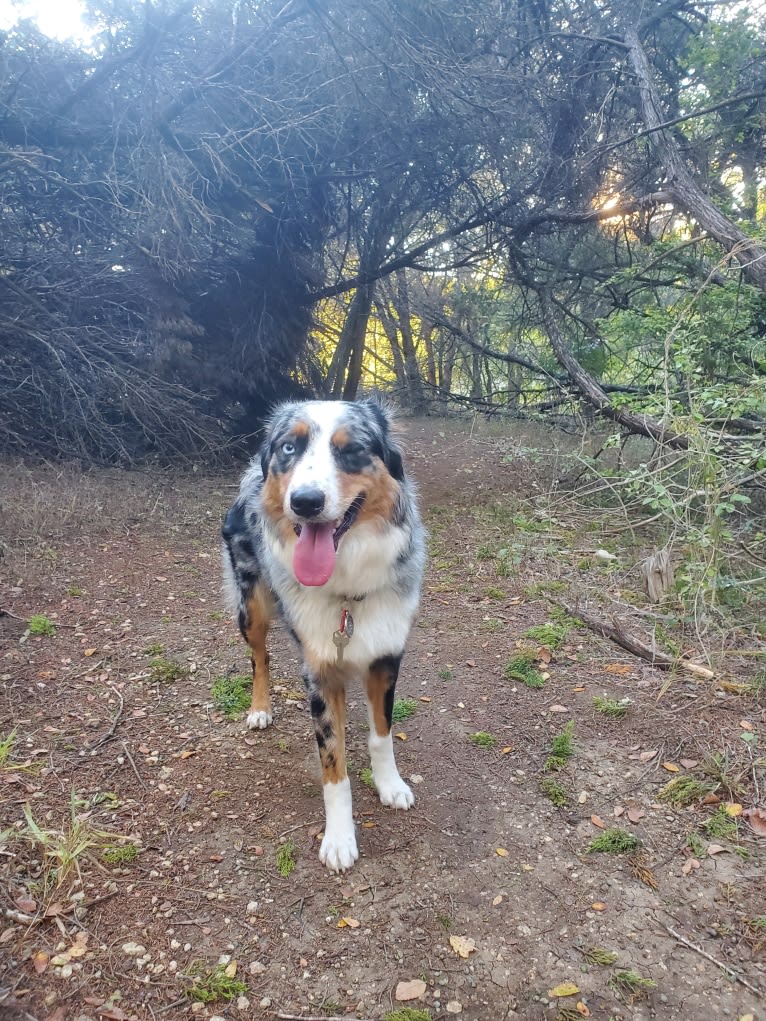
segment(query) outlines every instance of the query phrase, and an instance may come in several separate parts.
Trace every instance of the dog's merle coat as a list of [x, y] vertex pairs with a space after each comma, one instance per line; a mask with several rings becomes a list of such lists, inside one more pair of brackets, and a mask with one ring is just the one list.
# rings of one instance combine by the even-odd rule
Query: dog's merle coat
[[[417, 608], [424, 561], [424, 535], [412, 486], [405, 474], [400, 450], [391, 434], [388, 413], [376, 403], [306, 402], [282, 405], [271, 417], [260, 455], [243, 477], [239, 496], [223, 523], [224, 573], [230, 598], [238, 613], [239, 626], [253, 653], [253, 698], [247, 724], [252, 728], [266, 728], [272, 721], [266, 636], [273, 615], [281, 613], [304, 658], [304, 677], [322, 765], [327, 825], [319, 856], [333, 871], [348, 869], [358, 857], [345, 757], [345, 684], [360, 677], [366, 684], [370, 725], [369, 747], [374, 780], [383, 804], [407, 809], [415, 798], [396, 770], [390, 734], [395, 687], [405, 643]], [[344, 609], [352, 612], [354, 628], [340, 658], [333, 634], [338, 631]]]

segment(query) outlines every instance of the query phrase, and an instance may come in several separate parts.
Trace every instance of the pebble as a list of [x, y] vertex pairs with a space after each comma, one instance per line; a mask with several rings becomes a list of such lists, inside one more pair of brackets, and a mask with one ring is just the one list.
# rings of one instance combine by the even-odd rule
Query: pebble
[[451, 1014], [460, 1014], [463, 1008], [461, 1003], [456, 1000], [450, 1000], [446, 1005], [446, 1011]]
[[247, 1010], [249, 1008], [250, 1004], [249, 998], [243, 995], [238, 997], [236, 1001], [236, 1006], [238, 1010], [243, 1011]]
[[266, 1009], [270, 1007], [272, 1003], [271, 997], [263, 997], [259, 1002], [259, 1007], [262, 1009]]
[[141, 957], [146, 954], [146, 947], [140, 944], [133, 942], [128, 942], [122, 945], [123, 952], [131, 956]]
[[251, 975], [260, 975], [266, 971], [266, 966], [262, 962], [258, 961], [252, 961], [249, 966], [249, 971]]

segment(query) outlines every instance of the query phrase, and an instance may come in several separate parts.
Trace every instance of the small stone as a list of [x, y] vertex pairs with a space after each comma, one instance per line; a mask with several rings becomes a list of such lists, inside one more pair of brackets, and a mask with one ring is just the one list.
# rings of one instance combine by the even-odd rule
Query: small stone
[[249, 971], [251, 975], [258, 975], [262, 974], [266, 971], [266, 967], [261, 961], [255, 961], [250, 963], [249, 967]]
[[446, 1011], [451, 1014], [460, 1014], [463, 1008], [461, 1003], [456, 1000], [450, 1000], [446, 1005]]
[[193, 1014], [197, 1014], [205, 1010], [205, 1004], [196, 1000], [193, 1004], [192, 1002], [191, 1010]]
[[259, 1002], [259, 1007], [262, 1009], [267, 1009], [271, 1006], [272, 1002], [271, 997], [263, 997]]
[[146, 954], [146, 947], [140, 944], [133, 942], [128, 942], [122, 945], [122, 951], [130, 956], [140, 957]]
[[238, 997], [236, 1001], [236, 1006], [238, 1010], [243, 1011], [247, 1010], [249, 1008], [250, 1004], [249, 998], [243, 995]]
[[246, 910], [247, 914], [253, 914], [257, 913], [258, 909], [258, 902], [254, 900], [249, 902], [248, 902]]

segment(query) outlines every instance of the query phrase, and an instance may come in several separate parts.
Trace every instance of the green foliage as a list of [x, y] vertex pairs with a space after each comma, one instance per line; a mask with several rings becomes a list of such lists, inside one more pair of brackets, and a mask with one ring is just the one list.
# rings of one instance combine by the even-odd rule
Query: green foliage
[[158, 642], [154, 642], [144, 648], [143, 652], [147, 655], [154, 657], [161, 657], [165, 650], [164, 645]]
[[392, 709], [392, 723], [399, 723], [407, 720], [415, 713], [418, 707], [417, 701], [413, 699], [398, 699], [394, 701]]
[[709, 793], [715, 790], [715, 786], [695, 779], [689, 776], [677, 776], [668, 782], [657, 794], [658, 799], [675, 807], [685, 807], [700, 802]]
[[738, 828], [736, 819], [727, 813], [725, 807], [720, 806], [714, 814], [702, 824], [708, 838], [713, 839], [717, 839], [736, 840], [738, 835]]
[[74, 597], [79, 597], [83, 595], [83, 590], [80, 586], [72, 585], [67, 588], [67, 595]]
[[289, 838], [278, 848], [276, 855], [276, 863], [279, 874], [284, 878], [289, 877], [297, 866], [297, 847], [291, 837]]
[[226, 965], [217, 964], [212, 967], [206, 967], [203, 962], [195, 962], [190, 967], [185, 976], [193, 980], [193, 984], [186, 992], [187, 997], [194, 1002], [211, 1003], [218, 1001], [229, 1001], [247, 992], [246, 983], [226, 975]]
[[212, 695], [213, 703], [216, 709], [232, 719], [238, 719], [251, 705], [252, 679], [246, 676], [233, 676], [231, 677], [220, 677], [215, 680], [212, 687]]
[[493, 748], [497, 745], [497, 738], [485, 731], [480, 731], [470, 735], [469, 734], [469, 739], [475, 746], [486, 749]]
[[53, 623], [46, 615], [36, 614], [30, 617], [28, 623], [28, 631], [31, 635], [40, 636], [55, 636], [56, 629]]
[[566, 766], [569, 759], [574, 755], [576, 750], [573, 739], [574, 721], [570, 720], [560, 734], [554, 736], [551, 743], [550, 753], [544, 764], [544, 770], [550, 772], [560, 771]]
[[529, 652], [519, 652], [507, 661], [503, 669], [503, 674], [506, 679], [520, 681], [527, 687], [535, 689], [542, 688], [545, 682], [540, 672], [536, 667], [536, 654]]
[[448, 681], [452, 679], [454, 675], [453, 671], [450, 666], [446, 666], [439, 669], [438, 675], [441, 680]]
[[0, 739], [0, 768], [4, 767], [8, 761], [12, 752], [15, 742], [17, 732], [15, 728], [6, 736]]
[[430, 1010], [417, 1008], [405, 1007], [400, 1007], [384, 1015], [383, 1021], [431, 1021], [432, 1017]]
[[650, 991], [657, 987], [657, 982], [643, 977], [633, 970], [622, 970], [614, 973], [608, 983], [623, 1000], [630, 1003], [642, 998]]
[[587, 848], [588, 852], [610, 853], [614, 854], [631, 853], [641, 848], [641, 840], [634, 835], [618, 827], [614, 827], [605, 830], [591, 841]]
[[374, 781], [373, 772], [370, 767], [364, 767], [359, 770], [358, 775], [363, 784], [371, 789], [375, 789], [375, 785]]
[[618, 953], [598, 946], [592, 946], [582, 951], [586, 959], [589, 963], [601, 966], [611, 966], [618, 958]]

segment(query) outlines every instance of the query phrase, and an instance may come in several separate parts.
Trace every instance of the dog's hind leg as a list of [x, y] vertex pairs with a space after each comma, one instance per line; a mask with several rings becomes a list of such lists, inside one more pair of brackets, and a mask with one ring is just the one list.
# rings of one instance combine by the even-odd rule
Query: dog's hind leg
[[331, 871], [344, 871], [352, 866], [358, 857], [358, 853], [353, 820], [350, 782], [347, 774], [345, 754], [345, 690], [340, 684], [324, 689], [308, 675], [304, 680], [307, 688], [322, 768], [323, 790], [326, 817], [324, 837], [319, 852], [320, 859]]
[[257, 583], [253, 588], [240, 619], [240, 627], [244, 636], [250, 647], [253, 672], [252, 697], [250, 710], [247, 717], [247, 726], [251, 729], [262, 729], [270, 725], [273, 719], [270, 695], [269, 658], [266, 646], [266, 639], [274, 611], [274, 603], [271, 593], [263, 583]]
[[382, 804], [406, 810], [414, 804], [414, 794], [408, 785], [402, 780], [395, 763], [391, 730], [395, 688], [402, 656], [389, 656], [377, 660], [370, 665], [366, 681], [369, 723], [369, 749], [373, 778]]

